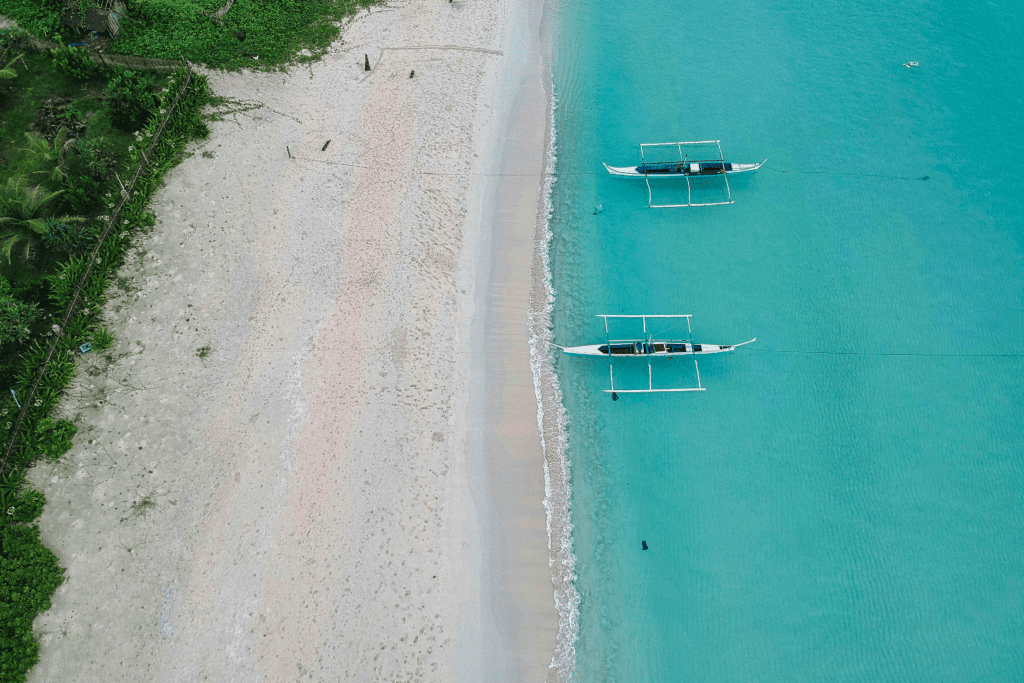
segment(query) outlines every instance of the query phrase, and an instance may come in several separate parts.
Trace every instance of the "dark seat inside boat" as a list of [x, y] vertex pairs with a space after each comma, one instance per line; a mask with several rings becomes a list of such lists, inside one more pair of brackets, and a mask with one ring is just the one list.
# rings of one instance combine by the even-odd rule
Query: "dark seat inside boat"
[[702, 345], [700, 344], [693, 344], [693, 350], [696, 354], [696, 352], [701, 352], [702, 350]]
[[681, 166], [674, 163], [647, 163], [638, 167], [639, 172], [647, 174], [656, 174], [677, 173], [681, 173]]
[[686, 344], [680, 343], [678, 344], [667, 344], [667, 349], [669, 353], [686, 353]]
[[612, 344], [610, 347], [611, 355], [633, 355], [635, 350], [633, 344]]

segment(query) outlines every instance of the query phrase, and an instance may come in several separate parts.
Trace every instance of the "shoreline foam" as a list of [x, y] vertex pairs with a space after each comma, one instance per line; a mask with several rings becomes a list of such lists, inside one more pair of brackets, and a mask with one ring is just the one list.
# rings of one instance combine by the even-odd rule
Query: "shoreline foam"
[[537, 418], [544, 458], [546, 524], [549, 544], [549, 560], [559, 621], [555, 652], [552, 658], [551, 669], [559, 683], [571, 682], [575, 668], [575, 645], [578, 633], [579, 595], [575, 587], [575, 560], [572, 536], [570, 466], [567, 451], [567, 427], [568, 419], [552, 357], [552, 313], [555, 297], [549, 259], [551, 204], [556, 158], [556, 133], [554, 115], [557, 103], [554, 97], [549, 68], [548, 89], [549, 99], [548, 130], [542, 210], [539, 217], [533, 269], [530, 316], [530, 352], [537, 406]]

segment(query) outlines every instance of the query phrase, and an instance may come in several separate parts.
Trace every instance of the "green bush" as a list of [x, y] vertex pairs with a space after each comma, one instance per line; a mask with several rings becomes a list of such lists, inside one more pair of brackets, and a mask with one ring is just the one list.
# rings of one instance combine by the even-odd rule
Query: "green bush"
[[106, 89], [107, 104], [111, 111], [113, 125], [127, 132], [134, 132], [143, 128], [151, 117], [159, 101], [156, 97], [156, 79], [152, 74], [133, 71], [123, 71], [114, 76], [109, 82]]
[[59, 420], [55, 422], [49, 417], [43, 417], [35, 427], [35, 446], [40, 453], [51, 459], [59, 458], [72, 448], [72, 440], [77, 431], [77, 427], [71, 422], [67, 420]]
[[[44, 376], [14, 448], [11, 463], [20, 467], [28, 466], [40, 456], [58, 457], [69, 449], [76, 429], [69, 421], [54, 421], [47, 415], [74, 374], [74, 357], [66, 345], [88, 333], [96, 324], [95, 307], [101, 303], [111, 275], [122, 262], [132, 231], [153, 221], [145, 206], [165, 171], [179, 161], [191, 132], [202, 131], [200, 109], [209, 98], [205, 76], [194, 75], [188, 92], [182, 95], [177, 113], [167, 122], [167, 126], [121, 215], [124, 228], [111, 234], [100, 251], [101, 261], [93, 268], [83, 291], [88, 309], [69, 321], [65, 335]], [[33, 618], [50, 607], [50, 597], [63, 580], [63, 572], [54, 555], [40, 543], [38, 528], [21, 522], [36, 514], [43, 503], [41, 496], [29, 491], [15, 501], [13, 514], [0, 514], [0, 683], [25, 680], [26, 673], [38, 660], [38, 644], [32, 636]], [[72, 255], [56, 274], [44, 278], [52, 304], [64, 309], [85, 266], [84, 258]], [[13, 385], [21, 397], [34, 380], [48, 350], [40, 337], [23, 347]], [[17, 411], [12, 399], [0, 398], [0, 436], [8, 435]], [[163, 93], [161, 107], [168, 107], [184, 83], [185, 73], [179, 70], [168, 81], [168, 93]], [[156, 131], [159, 120], [152, 120], [135, 137], [143, 147]], [[126, 166], [132, 168], [141, 156], [140, 145], [130, 151]]]
[[76, 47], [63, 47], [52, 51], [53, 59], [53, 68], [58, 72], [79, 81], [88, 81], [98, 78], [104, 73], [105, 69], [91, 58], [89, 51]]
[[93, 347], [99, 351], [105, 350], [112, 347], [116, 342], [116, 336], [105, 326], [93, 332], [92, 339]]
[[45, 497], [43, 493], [37, 490], [31, 489], [21, 491], [20, 497], [10, 506], [4, 512], [9, 521], [17, 523], [28, 523], [38, 518], [42, 512], [45, 502]]
[[47, 232], [40, 237], [47, 249], [68, 252], [77, 252], [89, 246], [93, 239], [87, 227], [80, 222], [66, 222], [56, 218], [49, 218], [46, 222]]
[[51, 608], [50, 600], [57, 587], [63, 582], [63, 570], [54, 554], [41, 543], [37, 525], [11, 524], [5, 512], [2, 516], [5, 521], [0, 524], [0, 682], [24, 681], [26, 672], [38, 661], [39, 646], [33, 636], [32, 624], [36, 615]]
[[0, 345], [12, 341], [24, 342], [29, 338], [31, 327], [39, 317], [39, 312], [36, 304], [25, 303], [14, 297], [10, 284], [4, 277], [0, 275]]
[[63, 213], [75, 215], [90, 215], [98, 212], [104, 208], [104, 197], [107, 191], [109, 177], [118, 164], [118, 156], [103, 137], [82, 139], [73, 146], [66, 156], [65, 163], [66, 167], [63, 185], [64, 193], [61, 197]]

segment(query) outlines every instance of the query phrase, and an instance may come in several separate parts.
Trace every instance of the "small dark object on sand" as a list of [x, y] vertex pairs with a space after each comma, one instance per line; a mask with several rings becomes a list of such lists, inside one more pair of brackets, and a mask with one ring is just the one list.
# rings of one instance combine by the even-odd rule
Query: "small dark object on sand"
[[642, 550], [648, 550], [648, 546], [646, 540], [642, 541]]
[[291, 158], [290, 151], [289, 147], [287, 146], [286, 145], [286, 150], [288, 154], [288, 157]]
[[237, 37], [239, 41], [244, 41], [247, 35], [245, 31], [243, 30], [244, 31], [240, 31], [237, 33]]
[[364, 54], [364, 71], [370, 71], [371, 69], [368, 57], [368, 54]]
[[416, 71], [412, 70], [409, 77], [410, 79], [414, 77]]
[[332, 140], [328, 140], [323, 146], [321, 151], [325, 151], [330, 143], [331, 141]]

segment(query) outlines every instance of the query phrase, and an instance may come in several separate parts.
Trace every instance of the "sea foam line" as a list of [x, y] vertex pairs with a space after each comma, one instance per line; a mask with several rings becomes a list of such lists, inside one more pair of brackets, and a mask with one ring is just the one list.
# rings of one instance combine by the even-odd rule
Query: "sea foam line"
[[531, 303], [528, 315], [529, 327], [530, 362], [538, 408], [537, 417], [544, 460], [546, 524], [555, 603], [559, 618], [555, 652], [550, 665], [548, 680], [560, 683], [569, 683], [574, 675], [580, 599], [575, 586], [575, 558], [573, 551], [569, 474], [570, 468], [567, 452], [567, 415], [563, 405], [560, 387], [553, 365], [551, 315], [555, 298], [549, 259], [550, 226], [555, 163], [556, 159], [554, 117], [556, 101], [552, 92], [548, 117], [548, 143], [545, 155], [545, 172], [532, 269]]

